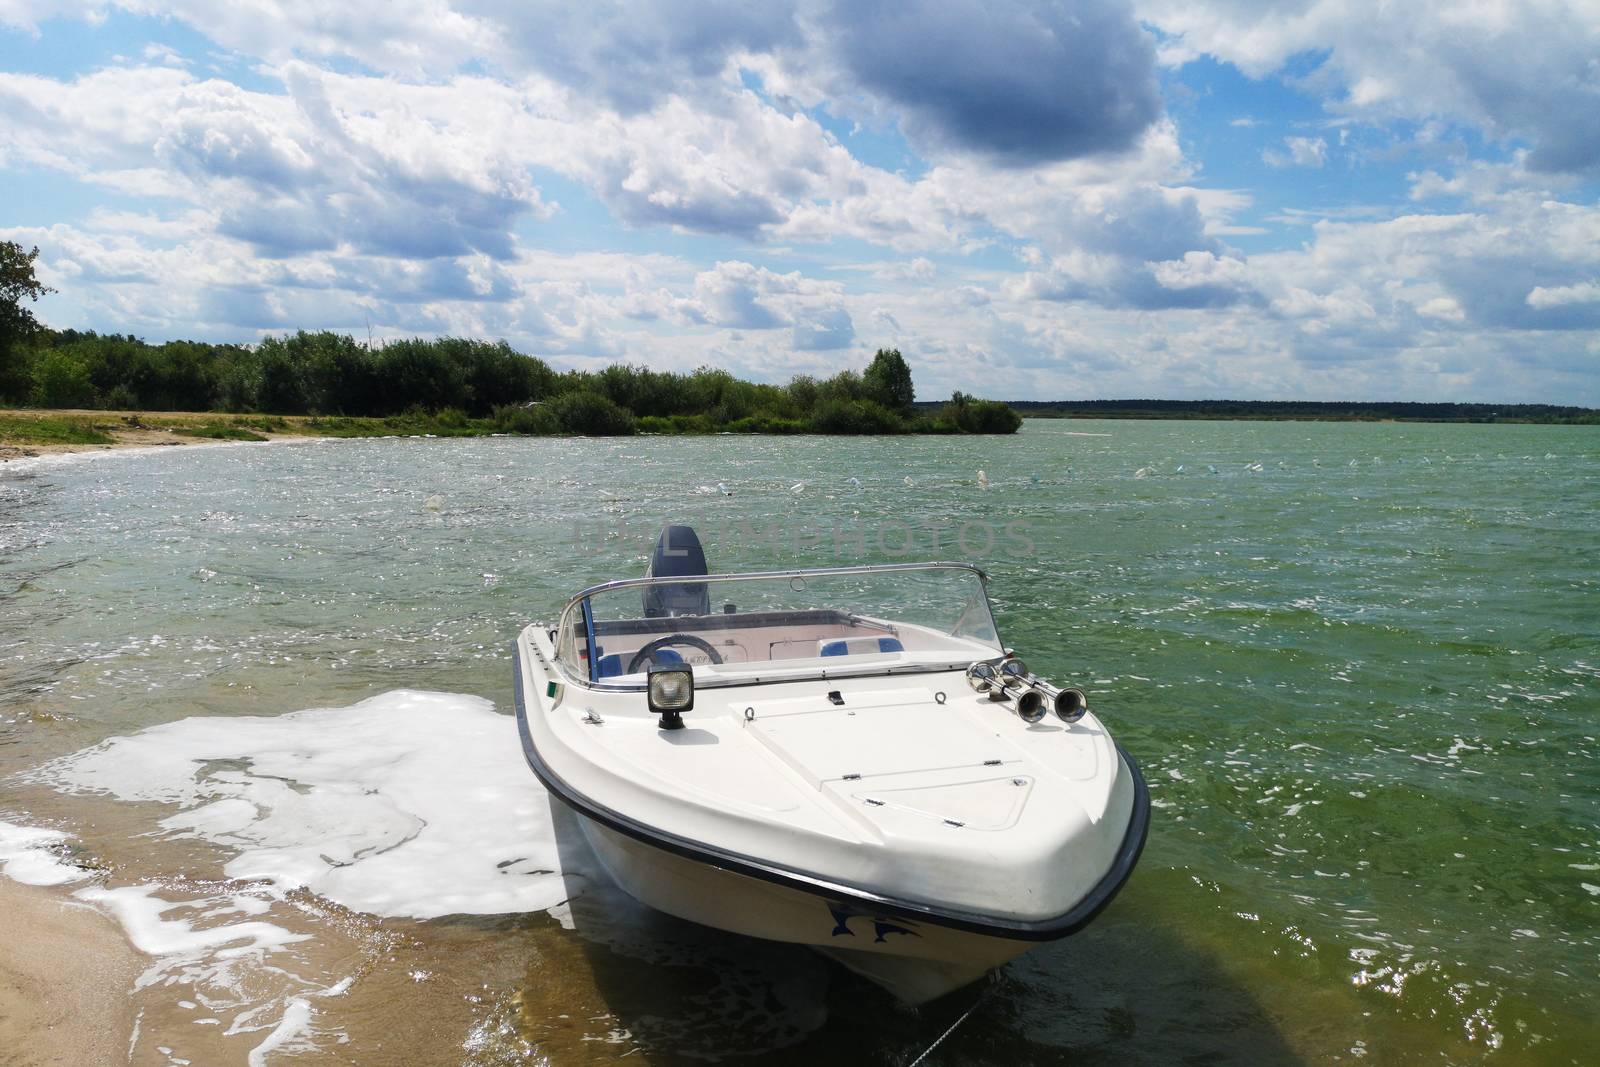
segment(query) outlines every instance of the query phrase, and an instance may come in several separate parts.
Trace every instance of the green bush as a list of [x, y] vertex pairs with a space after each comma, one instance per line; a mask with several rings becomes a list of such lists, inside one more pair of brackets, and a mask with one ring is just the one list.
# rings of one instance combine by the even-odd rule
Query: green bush
[[641, 417], [637, 424], [638, 432], [662, 435], [695, 435], [716, 433], [716, 427], [710, 416], [703, 414], [696, 415], [673, 415], [669, 416], [649, 415]]
[[492, 420], [499, 431], [509, 433], [534, 436], [556, 435], [562, 431], [557, 416], [549, 404], [531, 403], [527, 405], [512, 404], [500, 406], [494, 409]]
[[1013, 434], [1021, 427], [1022, 419], [1009, 405], [998, 401], [981, 400], [958, 391], [953, 393], [950, 401], [941, 408], [934, 421], [952, 423], [963, 433], [978, 434]]
[[590, 436], [610, 436], [631, 435], [637, 430], [634, 415], [607, 397], [595, 392], [585, 390], [565, 394], [552, 401], [551, 406], [562, 431], [571, 434]]
[[264, 442], [268, 439], [243, 426], [219, 422], [214, 422], [195, 426], [174, 427], [172, 432], [178, 435], [219, 440], [235, 440], [257, 442]]
[[810, 429], [816, 433], [857, 435], [866, 434], [890, 434], [904, 432], [906, 426], [897, 415], [870, 401], [829, 398], [819, 401], [810, 422]]
[[764, 412], [728, 423], [724, 428], [727, 432], [745, 434], [798, 434], [807, 432], [808, 427], [805, 421], [774, 416]]
[[953, 401], [942, 409], [938, 419], [952, 421], [962, 432], [974, 434], [1014, 434], [1021, 426], [1021, 417], [1004, 402], [966, 398], [958, 393]]
[[117, 411], [131, 410], [141, 407], [138, 401], [138, 397], [130, 386], [124, 383], [119, 383], [101, 398], [100, 406], [108, 410]]
[[925, 416], [919, 416], [911, 421], [908, 426], [909, 432], [924, 435], [953, 435], [962, 433], [961, 428], [952, 420], [941, 417]]

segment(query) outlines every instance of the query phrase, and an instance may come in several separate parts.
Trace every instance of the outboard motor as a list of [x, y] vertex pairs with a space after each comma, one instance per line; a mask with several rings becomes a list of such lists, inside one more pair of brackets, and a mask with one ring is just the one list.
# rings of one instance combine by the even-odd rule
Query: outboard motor
[[[662, 529], [646, 577], [705, 576], [708, 572], [705, 555], [696, 533], [691, 526], [669, 524]], [[643, 592], [643, 608], [645, 617], [650, 618], [709, 614], [709, 590], [706, 582], [687, 582], [648, 586]]]

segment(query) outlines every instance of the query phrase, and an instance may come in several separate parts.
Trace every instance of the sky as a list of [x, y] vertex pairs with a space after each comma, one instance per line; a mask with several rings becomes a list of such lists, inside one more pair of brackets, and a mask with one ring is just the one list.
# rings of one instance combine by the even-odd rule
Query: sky
[[34, 309], [52, 327], [238, 342], [304, 327], [373, 337], [460, 335], [503, 340], [562, 369], [625, 362], [681, 371], [710, 364], [762, 382], [862, 367], [880, 346], [902, 350], [923, 399], [959, 390], [1004, 399], [1209, 398], [1600, 403], [1600, 0], [1463, 0], [1446, 4], [1311, 0], [1079, 0], [1073, 3], [595, 0], [583, 5], [525, 0], [0, 0], [0, 238], [40, 248], [37, 275], [56, 290]]

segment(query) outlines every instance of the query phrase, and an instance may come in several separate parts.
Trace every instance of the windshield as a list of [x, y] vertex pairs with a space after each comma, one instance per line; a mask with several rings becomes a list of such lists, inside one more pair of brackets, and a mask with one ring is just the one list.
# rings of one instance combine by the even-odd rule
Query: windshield
[[570, 673], [600, 684], [641, 685], [649, 667], [685, 663], [695, 668], [699, 684], [783, 669], [784, 675], [828, 672], [841, 668], [939, 669], [997, 655], [1001, 650], [980, 572], [953, 564], [921, 564], [738, 576], [648, 579], [600, 588], [570, 604], [560, 626], [558, 658]]

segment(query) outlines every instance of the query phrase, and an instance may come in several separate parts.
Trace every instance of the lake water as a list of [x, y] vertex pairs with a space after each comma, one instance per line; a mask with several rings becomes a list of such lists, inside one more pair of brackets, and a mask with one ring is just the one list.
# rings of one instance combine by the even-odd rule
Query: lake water
[[193, 448], [37, 462], [0, 471], [0, 823], [12, 875], [61, 885], [117, 915], [147, 957], [133, 1062], [264, 1062], [659, 1063], [759, 1055], [783, 1062], [911, 1062], [972, 999], [912, 1011], [810, 952], [708, 932], [637, 908], [598, 877], [522, 763], [510, 712], [510, 641], [585, 584], [642, 573], [663, 520], [697, 523], [715, 569], [971, 557], [988, 568], [1002, 634], [1042, 676], [1077, 686], [1146, 772], [1156, 810], [1142, 864], [1117, 902], [1083, 935], [1032, 951], [993, 979], [972, 1016], [929, 1063], [1593, 1062], [1600, 1020], [1600, 428], [1277, 423], [1032, 421], [1013, 439], [712, 438], [384, 440]]

